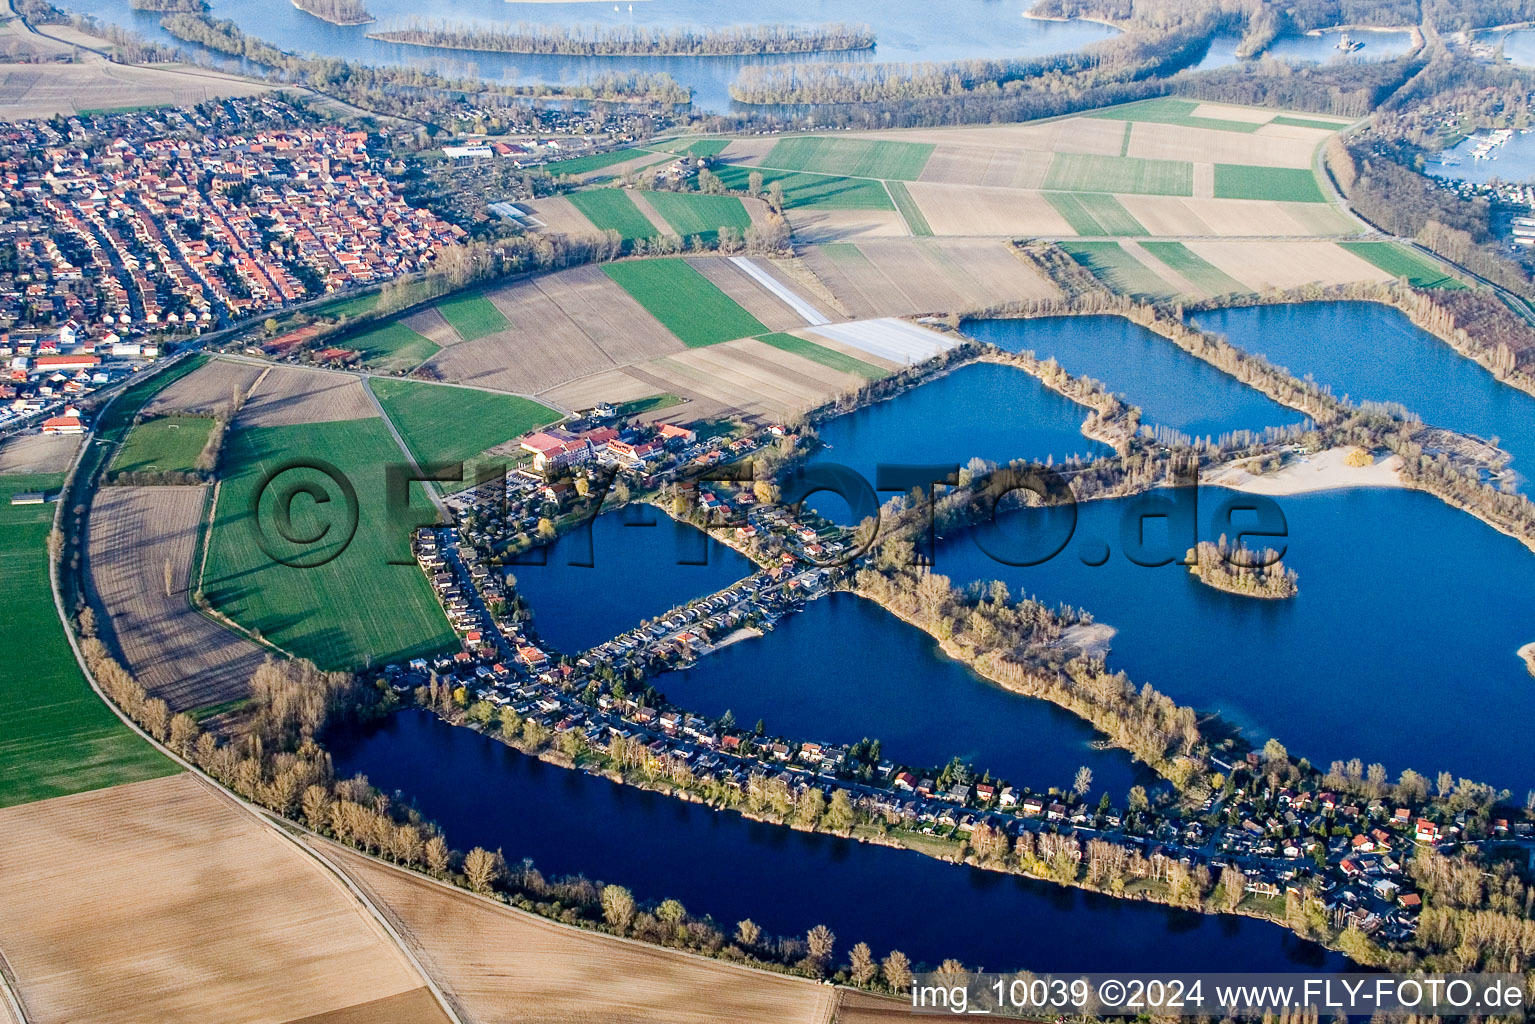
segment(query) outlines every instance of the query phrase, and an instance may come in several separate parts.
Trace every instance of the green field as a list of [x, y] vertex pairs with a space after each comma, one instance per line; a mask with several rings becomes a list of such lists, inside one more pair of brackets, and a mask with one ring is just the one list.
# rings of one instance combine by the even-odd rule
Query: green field
[[367, 294], [341, 297], [322, 303], [312, 308], [309, 312], [318, 316], [332, 316], [336, 317], [353, 316], [372, 311], [376, 307], [381, 296], [379, 291], [374, 291]]
[[544, 165], [544, 169], [552, 175], [583, 175], [610, 167], [623, 162], [647, 155], [656, 156], [655, 162], [660, 162], [669, 158], [636, 148], [627, 148], [604, 153], [553, 162]]
[[[208, 545], [204, 592], [217, 610], [283, 648], [331, 670], [391, 663], [453, 647], [455, 638], [426, 579], [411, 558], [409, 543], [413, 527], [431, 522], [435, 516], [418, 484], [412, 487], [410, 507], [391, 516], [385, 467], [401, 465], [403, 457], [382, 419], [370, 419], [234, 430], [225, 446], [223, 481]], [[287, 467], [319, 459], [333, 467], [355, 489], [355, 506], [334, 479], [319, 469]], [[289, 522], [283, 524], [280, 506], [287, 506]], [[349, 529], [356, 509], [356, 533]], [[259, 516], [252, 508], [260, 498]]]
[[674, 154], [683, 154], [695, 156], [716, 156], [729, 146], [731, 139], [706, 139], [689, 141], [689, 137], [680, 137], [649, 144], [647, 148]]
[[392, 322], [374, 328], [346, 340], [342, 345], [359, 350], [366, 366], [389, 371], [413, 369], [440, 351], [440, 347], [401, 322]]
[[1331, 131], [1336, 131], [1347, 126], [1348, 122], [1338, 122], [1286, 116], [1276, 116], [1269, 124], [1319, 129]]
[[436, 308], [464, 341], [472, 341], [506, 329], [510, 326], [508, 320], [495, 305], [480, 292], [469, 291], [460, 293], [437, 303]]
[[1061, 243], [1061, 247], [1074, 259], [1115, 292], [1138, 298], [1166, 298], [1172, 295], [1171, 286], [1120, 246], [1116, 241]]
[[567, 197], [573, 206], [578, 210], [600, 230], [614, 230], [627, 241], [657, 236], [661, 233], [638, 208], [626, 190], [605, 188], [571, 193]]
[[1193, 166], [1191, 162], [1069, 153], [1057, 153], [1053, 158], [1043, 187], [1047, 190], [1193, 196]]
[[767, 333], [767, 328], [682, 259], [659, 259], [605, 264], [601, 269], [640, 303], [688, 347], [701, 347], [729, 340]]
[[756, 339], [776, 348], [808, 359], [838, 371], [864, 377], [868, 380], [877, 380], [889, 375], [890, 372], [875, 365], [855, 358], [838, 351], [786, 333], [771, 333]]
[[914, 180], [919, 177], [934, 149], [935, 145], [892, 141], [876, 141], [808, 136], [781, 139], [762, 160], [764, 167], [857, 177], [904, 180]]
[[1412, 249], [1392, 242], [1380, 241], [1338, 242], [1343, 249], [1398, 278], [1405, 278], [1415, 288], [1458, 290], [1467, 287], [1462, 281], [1444, 271], [1440, 265]]
[[933, 234], [930, 226], [904, 183], [892, 180], [886, 184], [899, 212], [913, 234], [920, 236], [929, 236]]
[[683, 404], [684, 400], [681, 396], [668, 392], [616, 404], [615, 408], [619, 417], [633, 417], [642, 413], [662, 410]]
[[1311, 169], [1280, 168], [1216, 163], [1214, 167], [1214, 197], [1219, 198], [1323, 203], [1326, 199]]
[[511, 395], [408, 380], [374, 379], [369, 385], [420, 464], [462, 461], [501, 443], [563, 418], [558, 412], [533, 400]]
[[109, 467], [109, 474], [137, 472], [195, 472], [197, 460], [212, 433], [214, 420], [208, 417], [164, 416], [145, 420], [133, 426]]
[[1147, 231], [1113, 195], [1098, 193], [1043, 192], [1046, 199], [1070, 224], [1077, 233], [1088, 236], [1132, 236], [1147, 235]]
[[1139, 244], [1151, 255], [1199, 287], [1217, 295], [1248, 292], [1252, 290], [1188, 249], [1183, 243], [1170, 241], [1147, 241]]
[[179, 769], [128, 729], [91, 690], [75, 660], [57, 616], [48, 579], [47, 539], [56, 505], [10, 506], [11, 494], [23, 491], [57, 491], [62, 476], [0, 476], [0, 580], [6, 595], [0, 606], [0, 691], [0, 807], [174, 774]]
[[886, 210], [894, 208], [889, 195], [881, 182], [874, 180], [755, 168], [736, 165], [727, 165], [719, 168], [717, 173], [727, 188], [736, 191], [747, 191], [752, 171], [761, 170], [764, 189], [774, 181], [780, 182], [784, 191], [786, 208], [861, 209], [875, 209]]
[[1177, 125], [1252, 134], [1262, 126], [1263, 122], [1250, 122], [1194, 116], [1193, 112], [1199, 104], [1193, 101], [1164, 97], [1135, 102], [1085, 115], [1094, 118]]
[[727, 196], [661, 191], [647, 193], [646, 198], [657, 212], [677, 234], [685, 239], [696, 235], [708, 242], [716, 240], [720, 227], [730, 227], [744, 234], [750, 226], [750, 217], [740, 199], [734, 196]]

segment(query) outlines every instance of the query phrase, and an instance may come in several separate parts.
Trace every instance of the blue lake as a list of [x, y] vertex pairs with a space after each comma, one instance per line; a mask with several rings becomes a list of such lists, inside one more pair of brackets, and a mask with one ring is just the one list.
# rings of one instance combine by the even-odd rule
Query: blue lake
[[765, 637], [741, 642], [701, 659], [693, 669], [661, 676], [654, 684], [678, 705], [717, 716], [729, 708], [743, 725], [763, 718], [770, 733], [841, 744], [867, 737], [880, 739], [885, 758], [919, 767], [940, 766], [955, 755], [998, 778], [1042, 792], [1053, 786], [1068, 790], [1079, 767], [1088, 766], [1093, 772], [1092, 801], [1105, 791], [1121, 807], [1132, 784], [1154, 784], [1157, 778], [1120, 751], [1093, 749], [1094, 731], [1078, 718], [1046, 702], [1007, 693], [945, 656], [928, 636], [869, 601], [844, 593], [835, 593], [786, 618]]
[[[1097, 456], [1111, 450], [1080, 433], [1088, 410], [1050, 390], [1024, 370], [997, 364], [975, 362], [892, 398], [825, 422], [816, 429], [825, 447], [811, 461], [849, 466], [873, 486], [879, 464], [934, 464], [966, 466], [973, 458], [999, 463], [1020, 459], [1059, 462], [1072, 455]], [[846, 505], [833, 496], [822, 510], [835, 518], [834, 507], [846, 519]]]
[[1535, 397], [1498, 382], [1488, 371], [1414, 325], [1399, 310], [1375, 303], [1337, 302], [1262, 306], [1197, 313], [1192, 319], [1202, 329], [1225, 335], [1234, 344], [1330, 388], [1336, 394], [1359, 401], [1400, 402], [1428, 424], [1500, 440], [1501, 446], [1514, 457], [1513, 468], [1527, 478], [1535, 471]]
[[364, 773], [384, 791], [397, 791], [443, 827], [453, 846], [499, 848], [513, 861], [529, 856], [547, 874], [576, 874], [629, 886], [643, 902], [676, 897], [694, 914], [708, 914], [727, 928], [748, 916], [772, 934], [800, 934], [819, 923], [836, 933], [839, 956], [857, 941], [867, 941], [879, 956], [894, 947], [929, 965], [949, 956], [991, 970], [1202, 970], [1235, 971], [1342, 970], [1346, 961], [1271, 924], [1243, 918], [1204, 916], [954, 865], [914, 853], [764, 824], [542, 763], [468, 729], [449, 726], [422, 712], [400, 712], [371, 730], [333, 736], [328, 741], [338, 774]]
[[[379, 20], [371, 26], [336, 26], [295, 9], [289, 0], [209, 0], [210, 17], [235, 21], [243, 31], [293, 52], [321, 54], [370, 64], [424, 67], [449, 75], [515, 83], [578, 83], [606, 73], [665, 72], [694, 89], [694, 105], [714, 112], [732, 108], [727, 86], [747, 64], [781, 64], [793, 61], [937, 61], [972, 58], [1021, 58], [1068, 52], [1119, 34], [1113, 27], [1085, 21], [1057, 22], [1023, 17], [1027, 7], [979, 0], [953, 0], [945, 6], [910, 0], [868, 5], [851, 0], [819, 0], [811, 5], [785, 0], [764, 0], [748, 9], [704, 0], [645, 0], [634, 2], [510, 3], [500, 0], [370, 0], [367, 7]], [[366, 37], [412, 15], [431, 20], [486, 23], [710, 28], [755, 24], [809, 24], [843, 22], [871, 25], [878, 43], [874, 51], [731, 57], [594, 57], [492, 53], [398, 45]], [[130, 0], [70, 0], [69, 9], [132, 28], [144, 35], [175, 45], [184, 45], [159, 28], [159, 14], [132, 10]]]
[[1027, 319], [970, 320], [961, 325], [966, 334], [1012, 352], [1032, 351], [1038, 358], [1053, 358], [1069, 373], [1099, 380], [1129, 403], [1141, 407], [1145, 424], [1166, 426], [1192, 437], [1212, 437], [1238, 430], [1255, 431], [1302, 422], [1303, 417], [1183, 350], [1137, 323], [1116, 315]]
[[578, 653], [698, 597], [724, 588], [756, 571], [751, 561], [691, 526], [677, 522], [651, 506], [633, 505], [595, 517], [589, 529], [579, 528], [562, 536], [551, 545], [524, 553], [524, 561], [545, 560], [546, 565], [512, 565], [517, 587], [532, 609], [539, 638], [564, 653]]
[[[1406, 52], [1411, 46], [1412, 34], [1406, 30], [1369, 31], [1351, 30], [1350, 39], [1363, 44], [1360, 48], [1346, 53], [1338, 49], [1339, 33], [1330, 30], [1316, 35], [1304, 34], [1280, 35], [1259, 55], [1292, 62], [1375, 61], [1392, 59]], [[1205, 70], [1222, 67], [1239, 62], [1236, 52], [1241, 42], [1241, 35], [1232, 33], [1221, 33], [1213, 37], [1206, 54], [1193, 70]]]
[[[1528, 598], [1535, 575], [1535, 553], [1421, 491], [1356, 489], [1277, 499], [1287, 526], [1287, 540], [1252, 538], [1251, 547], [1287, 545], [1283, 562], [1299, 573], [1299, 596], [1282, 602], [1238, 597], [1205, 587], [1177, 565], [1148, 569], [1125, 558], [1121, 527], [1135, 521], [1133, 499], [1089, 502], [1079, 506], [1074, 537], [1059, 556], [1037, 566], [1015, 567], [991, 559], [968, 535], [949, 538], [938, 546], [936, 571], [960, 581], [1002, 579], [1014, 590], [1079, 606], [1116, 629], [1108, 664], [1200, 710], [1214, 710], [1245, 728], [1257, 743], [1275, 735], [1295, 754], [1319, 764], [1356, 757], [1385, 764], [1393, 777], [1408, 767], [1433, 777], [1440, 769], [1523, 793], [1535, 784], [1535, 749], [1495, 723], [1522, 721], [1535, 707], [1535, 687], [1515, 651], [1535, 638]], [[1225, 502], [1244, 496], [1214, 487], [1199, 493], [1200, 537], [1211, 540], [1252, 518], [1219, 519]], [[981, 533], [991, 546], [1037, 522], [1037, 514], [1024, 511]], [[1083, 554], [1107, 544], [1113, 555], [1097, 568], [1084, 563]], [[1169, 519], [1145, 524], [1150, 540], [1167, 539]], [[1161, 547], [1180, 557], [1190, 544], [1185, 533]], [[1156, 496], [1191, 497], [1188, 489]]]

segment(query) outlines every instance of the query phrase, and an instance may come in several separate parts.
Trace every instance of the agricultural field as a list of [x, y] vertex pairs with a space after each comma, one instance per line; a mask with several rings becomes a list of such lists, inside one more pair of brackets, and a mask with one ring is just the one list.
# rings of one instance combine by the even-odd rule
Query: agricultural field
[[809, 321], [804, 313], [796, 311], [730, 258], [709, 256], [705, 257], [687, 257], [687, 262], [728, 297], [771, 330], [780, 331], [802, 326]]
[[1193, 163], [1186, 161], [1069, 153], [1058, 153], [1053, 159], [1043, 187], [1048, 190], [1075, 192], [1096, 192], [1183, 196], [1193, 196]]
[[405, 440], [412, 454], [421, 465], [461, 461], [513, 438], [561, 419], [560, 413], [531, 399], [463, 387], [401, 380], [376, 379], [370, 384], [384, 409]]
[[1197, 115], [1196, 110], [1202, 105], [1196, 101], [1167, 97], [1161, 97], [1117, 106], [1085, 115], [1094, 118], [1183, 126], [1243, 133], [1257, 132], [1264, 122], [1251, 120], [1234, 120], [1225, 118]]
[[599, 171], [611, 170], [615, 173], [620, 173], [619, 165], [633, 163], [639, 166], [671, 159], [671, 157], [637, 148], [627, 148], [588, 156], [556, 161], [545, 164], [544, 169], [556, 177], [565, 175], [583, 177]]
[[676, 234], [686, 239], [696, 235], [711, 243], [717, 238], [720, 227], [730, 227], [743, 234], [751, 225], [751, 217], [738, 197], [661, 191], [645, 193], [644, 198]]
[[1175, 288], [1114, 241], [1061, 242], [1062, 248], [1075, 260], [1113, 291], [1139, 298], [1169, 298], [1176, 292]]
[[1241, 241], [1199, 240], [1185, 243], [1188, 249], [1224, 273], [1242, 282], [1255, 291], [1272, 288], [1285, 289], [1310, 284], [1343, 284], [1360, 281], [1391, 281], [1393, 276], [1331, 241], [1307, 240]]
[[505, 329], [508, 325], [506, 318], [481, 292], [469, 291], [460, 293], [437, 303], [434, 307], [464, 341], [473, 341]]
[[264, 368], [248, 391], [245, 403], [234, 424], [241, 427], [269, 427], [360, 419], [375, 416], [376, 412], [359, 378], [348, 373], [274, 365]]
[[523, 394], [535, 394], [593, 373], [682, 350], [685, 346], [598, 266], [587, 266], [518, 280], [485, 293], [509, 321], [509, 329], [479, 340], [449, 346], [427, 363], [427, 368], [448, 380]]
[[42, 63], [0, 66], [0, 120], [44, 119], [59, 115], [70, 116], [83, 112], [125, 110], [156, 106], [192, 106], [220, 97], [257, 95], [270, 91], [271, 87], [251, 80], [200, 69], [195, 74], [166, 68], [127, 65], [87, 58], [77, 63]]
[[1006, 302], [1055, 296], [1056, 289], [1010, 253], [1006, 244], [999, 241], [948, 239], [873, 239], [858, 243], [838, 243], [805, 247], [804, 266], [828, 289], [846, 315], [861, 319], [881, 316], [973, 311]]
[[1216, 163], [1214, 169], [1214, 198], [1320, 203], [1327, 202], [1311, 168], [1278, 168]]
[[141, 472], [195, 472], [198, 458], [210, 439], [216, 422], [211, 417], [166, 415], [142, 420], [134, 425], [109, 466], [108, 475]]
[[652, 222], [637, 206], [626, 189], [596, 189], [569, 193], [567, 200], [600, 231], [614, 230], [626, 241], [654, 237], [660, 233]]
[[248, 696], [250, 677], [268, 653], [264, 649], [211, 621], [192, 607], [190, 589], [209, 490], [206, 486], [116, 486], [99, 489], [91, 505], [87, 548], [87, 566], [92, 600], [104, 640], [109, 638], [121, 662], [153, 696], [165, 699], [173, 711], [196, 709]]
[[773, 347], [808, 359], [844, 373], [854, 374], [872, 381], [888, 376], [891, 371], [823, 345], [786, 333], [775, 333], [762, 336], [757, 340]]
[[1406, 278], [1414, 288], [1463, 289], [1467, 286], [1431, 259], [1408, 247], [1391, 242], [1379, 241], [1339, 242], [1344, 250], [1365, 260], [1396, 278]]
[[[376, 418], [238, 429], [226, 441], [221, 482], [201, 586], [214, 609], [282, 648], [330, 670], [395, 662], [448, 648], [456, 640], [432, 591], [412, 559], [408, 541], [414, 528], [434, 519], [419, 485], [411, 488], [410, 509], [390, 511], [385, 468], [403, 463], [403, 456], [382, 420]], [[283, 494], [308, 485], [332, 499], [323, 505], [302, 499], [294, 501], [287, 533], [278, 532], [273, 503]], [[355, 503], [345, 498], [336, 480], [320, 469], [283, 467], [323, 459], [355, 488]], [[321, 537], [315, 544], [290, 543], [284, 537]], [[282, 487], [264, 485], [280, 478]]]
[[911, 195], [905, 183], [900, 181], [890, 181], [886, 184], [899, 212], [914, 236], [931, 236], [933, 232], [921, 210]]
[[0, 933], [5, 935], [5, 957], [31, 1024], [135, 1024], [149, 1020], [159, 1024], [281, 1024], [285, 1022], [346, 1020], [345, 1013], [366, 1005], [368, 1024], [447, 1024], [447, 1015], [429, 998], [422, 1000], [424, 981], [380, 925], [322, 864], [220, 793], [185, 774], [0, 811], [0, 862], [6, 863], [6, 885], [0, 888]]
[[769, 329], [681, 258], [622, 262], [603, 265], [602, 271], [625, 290], [690, 349], [768, 332]]
[[262, 365], [222, 359], [205, 360], [191, 372], [160, 390], [143, 406], [143, 416], [154, 416], [170, 414], [212, 415], [227, 413], [236, 394], [243, 400], [266, 368]]
[[894, 141], [803, 136], [781, 139], [761, 160], [762, 167], [864, 178], [903, 180], [916, 180], [934, 149], [933, 144]]
[[77, 436], [31, 435], [15, 435], [0, 443], [0, 475], [43, 474], [63, 474], [80, 446], [81, 438]]
[[[63, 482], [60, 475], [0, 475], [0, 577], [7, 597], [0, 605], [0, 663], [10, 667], [0, 675], [0, 808], [159, 777], [174, 772], [176, 767], [126, 727], [92, 691], [77, 664], [57, 616], [48, 579], [47, 541], [56, 504], [11, 506], [11, 495], [21, 491], [57, 491]], [[12, 886], [11, 865], [21, 863], [6, 856], [7, 890]]]
[[748, 190], [752, 171], [758, 171], [762, 174], [764, 190], [775, 181], [780, 183], [784, 193], [786, 210], [806, 208], [841, 210], [893, 210], [894, 206], [883, 184], [876, 180], [737, 165], [723, 165], [716, 170], [726, 188], [736, 191]]
[[759, 971], [576, 929], [478, 898], [312, 837], [308, 844], [340, 868], [389, 916], [413, 953], [469, 1020], [499, 1024], [583, 1024], [588, 1021], [621, 1021], [625, 1024], [726, 1024], [747, 1021], [772, 1021], [784, 1024], [823, 1024], [830, 1020], [837, 990], [805, 980]]
[[1078, 235], [1099, 236], [1134, 236], [1147, 234], [1146, 230], [1112, 194], [1052, 192], [1044, 194], [1046, 199], [1067, 221]]
[[439, 345], [420, 334], [405, 322], [397, 321], [378, 326], [347, 339], [342, 345], [358, 350], [364, 364], [372, 368], [385, 371], [406, 371], [428, 360], [440, 350]]
[[890, 318], [881, 318], [844, 324], [822, 326], [805, 330], [817, 340], [827, 339], [841, 343], [896, 366], [912, 365], [935, 357], [961, 343], [954, 336], [927, 329], [907, 321]]
[[1247, 292], [1251, 290], [1190, 250], [1183, 243], [1168, 241], [1141, 241], [1138, 246], [1208, 295], [1218, 295]]

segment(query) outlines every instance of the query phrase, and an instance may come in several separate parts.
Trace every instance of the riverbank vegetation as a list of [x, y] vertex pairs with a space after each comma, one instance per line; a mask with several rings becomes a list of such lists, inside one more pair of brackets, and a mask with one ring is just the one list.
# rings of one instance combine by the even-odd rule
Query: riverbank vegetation
[[391, 43], [454, 49], [519, 54], [548, 54], [590, 56], [697, 56], [791, 54], [872, 49], [876, 39], [869, 26], [835, 23], [812, 26], [770, 25], [738, 26], [706, 30], [633, 26], [577, 25], [547, 25], [520, 23], [514, 26], [494, 27], [486, 24], [411, 17], [369, 33], [369, 38]]
[[203, 0], [131, 0], [131, 6], [133, 10], [161, 13], [200, 13], [207, 10], [207, 3]]
[[1202, 541], [1187, 553], [1186, 560], [1192, 575], [1213, 588], [1238, 595], [1263, 599], [1284, 599], [1294, 597], [1298, 592], [1298, 574], [1285, 568], [1277, 552], [1271, 549], [1255, 552], [1239, 543], [1231, 545], [1223, 534], [1217, 542]]
[[292, 0], [293, 6], [304, 12], [336, 25], [351, 26], [372, 23], [375, 19], [362, 0]]

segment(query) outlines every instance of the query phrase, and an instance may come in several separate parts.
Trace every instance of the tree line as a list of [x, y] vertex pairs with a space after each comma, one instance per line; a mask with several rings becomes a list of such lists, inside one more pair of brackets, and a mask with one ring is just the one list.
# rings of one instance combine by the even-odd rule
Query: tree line
[[346, 26], [366, 24], [375, 20], [373, 16], [362, 0], [292, 0], [294, 6], [300, 10], [334, 24]]
[[411, 17], [368, 34], [369, 38], [392, 43], [455, 49], [521, 54], [547, 54], [593, 56], [695, 56], [789, 54], [872, 49], [876, 38], [869, 26], [833, 23], [810, 26], [776, 25], [737, 26], [713, 29], [666, 28], [637, 26], [517, 24], [498, 28], [481, 23]]

